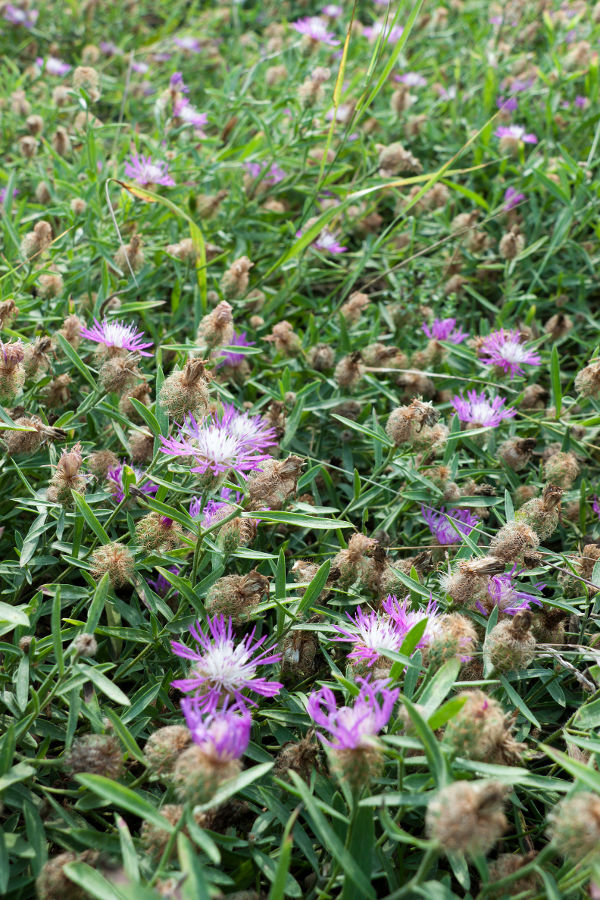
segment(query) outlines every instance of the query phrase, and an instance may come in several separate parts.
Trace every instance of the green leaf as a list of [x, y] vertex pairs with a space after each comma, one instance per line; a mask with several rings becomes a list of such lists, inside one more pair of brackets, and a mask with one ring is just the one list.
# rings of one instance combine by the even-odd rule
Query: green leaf
[[585, 785], [594, 792], [600, 794], [600, 773], [586, 765], [570, 757], [566, 754], [549, 746], [544, 744], [540, 744], [540, 749], [548, 756], [556, 762], [575, 779]]
[[557, 346], [553, 345], [551, 353], [550, 372], [553, 404], [556, 410], [555, 415], [556, 420], [560, 417], [562, 406], [562, 393], [560, 377], [560, 364]]
[[72, 495], [78, 510], [80, 512], [88, 526], [104, 545], [110, 542], [109, 536], [89, 506], [83, 495], [73, 490]]
[[307, 817], [315, 834], [322, 846], [327, 848], [340, 867], [345, 876], [355, 887], [357, 892], [355, 896], [375, 900], [376, 896], [375, 890], [355, 860], [344, 846], [328, 821], [318, 807], [304, 780], [291, 769], [289, 774], [306, 808]]
[[262, 777], [273, 768], [274, 762], [266, 762], [253, 767], [244, 771], [238, 776], [223, 783], [213, 796], [211, 800], [206, 803], [199, 806], [195, 807], [195, 812], [203, 812], [215, 808]]
[[445, 698], [456, 681], [461, 665], [460, 661], [454, 658], [446, 661], [424, 688], [418, 700], [420, 708], [422, 708], [424, 717], [429, 718]]
[[182, 886], [182, 894], [183, 900], [210, 900], [210, 894], [200, 859], [193, 845], [187, 836], [180, 832], [177, 837], [178, 857], [181, 868], [186, 877]]
[[57, 330], [54, 337], [67, 357], [88, 383], [95, 391], [98, 386], [96, 377], [84, 363], [69, 342]]
[[299, 513], [282, 511], [280, 512], [272, 511], [251, 511], [240, 514], [242, 518], [251, 518], [270, 523], [281, 523], [293, 525], [300, 528], [309, 528], [315, 530], [330, 530], [338, 528], [354, 528], [353, 523], [344, 520], [332, 519]]
[[161, 431], [159, 423], [155, 415], [149, 408], [133, 397], [129, 397], [129, 402], [138, 413], [148, 427], [151, 432], [155, 437], [161, 435]]
[[1, 793], [12, 785], [18, 783], [27, 779], [35, 774], [35, 769], [31, 766], [23, 762], [21, 762], [10, 769], [0, 777], [0, 793]]
[[65, 669], [62, 645], [61, 612], [61, 594], [60, 587], [58, 587], [55, 594], [52, 607], [51, 628], [53, 646], [58, 668], [59, 677], [63, 676]]
[[503, 686], [510, 700], [536, 728], [541, 729], [542, 727], [537, 718], [517, 692], [510, 684], [504, 675], [499, 675], [499, 679]]
[[85, 630], [89, 634], [93, 634], [98, 624], [108, 596], [110, 581], [108, 573], [105, 573], [102, 577], [95, 590], [89, 610]]
[[21, 607], [13, 607], [6, 603], [0, 601], [0, 623], [8, 623], [17, 626], [23, 626], [28, 627], [30, 623], [27, 615]]
[[128, 698], [119, 687], [114, 684], [98, 669], [90, 665], [79, 664], [76, 668], [85, 674], [94, 685], [97, 688], [114, 702], [120, 705], [129, 706], [130, 702]]
[[326, 583], [329, 573], [331, 565], [331, 560], [326, 560], [319, 568], [307, 588], [296, 609], [296, 616], [302, 616], [318, 598]]
[[74, 777], [85, 787], [110, 804], [135, 815], [142, 819], [150, 822], [157, 827], [166, 830], [170, 835], [175, 827], [155, 809], [154, 805], [131, 789], [104, 776], [87, 773], [85, 774], [78, 774]]
[[423, 744], [431, 775], [433, 776], [437, 786], [442, 787], [450, 781], [450, 775], [447, 761], [441, 751], [440, 746], [433, 732], [417, 708], [405, 697], [400, 698], [405, 705], [415, 730]]

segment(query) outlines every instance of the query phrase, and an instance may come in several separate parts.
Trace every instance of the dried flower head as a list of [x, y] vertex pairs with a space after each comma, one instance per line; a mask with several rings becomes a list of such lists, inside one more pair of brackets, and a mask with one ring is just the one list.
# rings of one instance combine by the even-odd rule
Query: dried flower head
[[104, 776], [114, 780], [118, 780], [123, 770], [123, 752], [117, 739], [109, 734], [87, 734], [74, 741], [66, 760], [66, 765], [72, 774], [83, 773], [91, 773]]
[[597, 854], [600, 837], [600, 798], [597, 794], [587, 791], [579, 791], [571, 796], [561, 800], [548, 817], [549, 833], [553, 844], [558, 851], [571, 862], [579, 862], [589, 853]]
[[94, 550], [91, 557], [91, 575], [98, 580], [102, 578], [104, 574], [108, 574], [111, 584], [115, 587], [121, 587], [133, 579], [135, 563], [134, 557], [128, 547], [119, 542], [110, 542]]
[[72, 500], [72, 490], [80, 492], [85, 491], [87, 476], [81, 474], [80, 472], [83, 461], [81, 444], [77, 443], [69, 450], [63, 450], [48, 488], [47, 497], [49, 501], [64, 504], [70, 504]]
[[523, 610], [516, 613], [513, 618], [500, 621], [487, 635], [483, 646], [484, 660], [488, 666], [501, 672], [524, 669], [528, 667], [535, 657], [536, 641], [531, 631], [533, 620], [531, 612], [527, 610]]
[[209, 403], [209, 376], [203, 360], [196, 358], [187, 360], [182, 370], [173, 372], [164, 381], [157, 400], [172, 418], [182, 422], [189, 413], [196, 415], [207, 410]]
[[232, 310], [231, 305], [225, 301], [221, 301], [212, 312], [203, 317], [199, 325], [197, 333], [197, 339], [198, 343], [203, 344], [208, 348], [229, 344], [233, 337], [234, 332]]
[[180, 755], [189, 745], [191, 741], [191, 735], [187, 726], [177, 725], [161, 727], [151, 734], [144, 747], [144, 755], [147, 767], [154, 773], [161, 776], [170, 774], [176, 761]]
[[429, 837], [437, 842], [446, 853], [460, 852], [471, 856], [486, 854], [503, 834], [508, 825], [503, 809], [507, 788], [499, 782], [487, 781], [471, 782], [459, 781], [442, 788], [428, 804], [426, 816], [426, 827]]

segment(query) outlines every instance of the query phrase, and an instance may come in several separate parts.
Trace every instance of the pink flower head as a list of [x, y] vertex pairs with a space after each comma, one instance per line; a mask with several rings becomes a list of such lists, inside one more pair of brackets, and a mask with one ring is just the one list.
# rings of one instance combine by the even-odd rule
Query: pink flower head
[[328, 4], [321, 9], [322, 14], [328, 18], [335, 19], [340, 17], [343, 13], [343, 7], [338, 5], [332, 4]]
[[150, 69], [149, 63], [142, 61], [135, 61], [131, 63], [131, 69], [139, 74], [147, 74]]
[[[245, 358], [245, 354], [223, 349], [220, 356], [219, 361], [216, 366], [216, 369], [224, 365], [235, 368], [241, 365]], [[256, 342], [251, 342], [247, 340], [245, 331], [238, 334], [234, 333], [229, 345], [230, 346], [247, 347], [254, 346]]]
[[467, 509], [457, 508], [447, 513], [443, 506], [438, 512], [421, 505], [421, 512], [432, 534], [441, 545], [449, 545], [459, 542], [464, 534], [468, 535], [479, 522], [478, 517], [471, 514]]
[[[7, 188], [0, 188], [0, 207], [4, 204], [8, 193]], [[16, 197], [19, 192], [15, 187], [12, 192], [12, 198]]]
[[379, 657], [382, 650], [398, 652], [403, 642], [406, 632], [392, 619], [372, 611], [366, 615], [359, 606], [354, 618], [347, 613], [351, 626], [335, 625], [334, 629], [340, 636], [333, 639], [337, 641], [352, 642], [355, 648], [348, 654], [348, 658], [363, 661], [370, 667]]
[[440, 628], [436, 602], [431, 596], [426, 609], [411, 609], [410, 600], [408, 596], [401, 602], [393, 595], [388, 595], [382, 606], [395, 624], [402, 630], [405, 636], [420, 621], [427, 619], [425, 630], [416, 648], [421, 648], [427, 645], [438, 632]]
[[22, 9], [9, 2], [4, 9], [4, 19], [11, 24], [15, 25], [19, 25], [29, 29], [33, 28], [37, 21], [39, 15], [39, 11], [35, 9]]
[[504, 96], [499, 96], [496, 102], [497, 108], [509, 112], [513, 112], [517, 110], [518, 106], [518, 100], [514, 97], [505, 98]]
[[202, 44], [198, 39], [191, 36], [174, 37], [174, 44], [185, 51], [196, 53], [200, 53], [202, 50]]
[[513, 124], [514, 125], [500, 126], [496, 129], [495, 134], [498, 138], [507, 138], [520, 141], [520, 142], [525, 143], [536, 144], [538, 141], [537, 137], [532, 133], [526, 133], [524, 127], [519, 125]]
[[391, 26], [388, 22], [387, 24], [376, 20], [371, 26], [364, 27], [363, 34], [371, 41], [376, 41], [383, 33], [383, 41], [389, 41], [389, 43], [397, 43], [400, 39], [403, 33], [403, 28], [399, 26]]
[[[156, 594], [162, 597], [166, 596], [166, 595], [172, 587], [171, 583], [160, 573], [158, 573], [155, 579], [147, 579], [148, 584]], [[180, 570], [180, 566], [173, 565], [168, 568], [168, 571], [174, 574], [178, 574]], [[179, 591], [174, 591], [173, 597], [178, 596]]]
[[192, 125], [196, 129], [202, 128], [208, 122], [208, 117], [206, 113], [201, 113], [191, 104], [187, 98], [183, 97], [175, 102], [173, 108], [173, 116], [188, 125]]
[[318, 16], [308, 16], [300, 19], [292, 23], [292, 27], [299, 33], [310, 38], [313, 41], [323, 43], [329, 46], [338, 46], [341, 42], [336, 39], [334, 33], [328, 30], [326, 21], [322, 18]]
[[111, 57], [120, 54], [120, 51], [118, 47], [114, 42], [110, 41], [101, 41], [99, 44], [99, 48], [104, 55]]
[[406, 72], [399, 75], [395, 75], [394, 79], [399, 82], [403, 83], [410, 87], [422, 87], [426, 85], [427, 81], [423, 76], [416, 72]]
[[244, 496], [239, 492], [234, 493], [230, 488], [223, 487], [219, 494], [219, 500], [209, 500], [203, 507], [199, 497], [194, 497], [190, 503], [188, 511], [190, 516], [195, 519], [202, 517], [201, 526], [204, 529], [208, 528], [229, 514], [234, 509], [233, 504], [239, 505]]
[[137, 151], [131, 151], [131, 161], [126, 161], [124, 170], [126, 177], [132, 178], [142, 186], [145, 187], [151, 184], [157, 184], [165, 186], [172, 186], [176, 183], [168, 173], [168, 165], [166, 161], [153, 162], [151, 156], [138, 155]]
[[36, 59], [36, 64], [50, 75], [55, 76], [62, 77], [70, 71], [71, 67], [70, 65], [56, 57], [49, 55], [45, 61], [41, 56]]
[[361, 688], [352, 706], [342, 706], [338, 708], [334, 693], [330, 688], [324, 687], [308, 696], [307, 712], [316, 724], [327, 730], [331, 736], [332, 740], [318, 733], [319, 739], [327, 746], [340, 750], [353, 750], [370, 748], [377, 743], [377, 735], [388, 724], [400, 690], [387, 688], [387, 679], [370, 682], [358, 677]]
[[207, 630], [203, 631], [200, 621], [190, 627], [190, 633], [197, 643], [198, 649], [191, 649], [179, 642], [172, 642], [172, 649], [177, 656], [191, 661], [192, 665], [188, 678], [176, 680], [171, 684], [185, 693], [194, 694], [198, 699], [198, 709], [203, 713], [210, 713], [232, 701], [243, 708], [257, 704], [243, 693], [249, 691], [265, 697], [275, 697], [283, 686], [279, 682], [269, 681], [256, 675], [258, 666], [279, 662], [281, 655], [273, 652], [273, 648], [261, 649], [266, 636], [254, 641], [255, 628], [237, 643], [233, 631], [231, 618], [226, 621], [223, 615], [212, 617], [207, 616]]
[[504, 198], [504, 211], [509, 211], [519, 205], [522, 201], [526, 199], [526, 195], [522, 193], [517, 192], [515, 188], [510, 187], [505, 191]]
[[479, 395], [475, 390], [467, 392], [467, 400], [462, 395], [456, 396], [452, 399], [452, 404], [458, 416], [460, 421], [469, 423], [477, 427], [499, 426], [504, 419], [513, 417], [517, 413], [515, 408], [504, 408], [505, 399], [497, 397], [489, 399], [484, 390]]
[[[106, 478], [109, 484], [110, 489], [116, 502], [120, 502], [125, 499], [124, 486], [123, 478], [125, 466], [128, 465], [124, 460], [119, 465], [108, 469]], [[142, 492], [148, 495], [153, 496], [158, 492], [158, 485], [146, 481], [138, 487], [137, 483], [143, 479], [144, 473], [136, 467], [130, 467], [134, 473], [136, 478], [135, 486]]]
[[[339, 254], [346, 251], [347, 247], [339, 244], [337, 235], [324, 227], [312, 243], [312, 245], [315, 249], [333, 254]], [[301, 237], [304, 231], [300, 230], [295, 233], [297, 237]]]
[[251, 178], [260, 178], [262, 183], [266, 185], [273, 185], [281, 182], [286, 176], [286, 172], [279, 167], [275, 162], [267, 167], [266, 163], [246, 161], [244, 164], [247, 171]]
[[456, 328], [456, 318], [451, 318], [441, 319], [435, 318], [430, 327], [427, 323], [422, 323], [422, 329], [427, 336], [433, 340], [446, 341], [454, 344], [458, 344], [468, 338], [469, 334], [462, 331], [461, 327]]
[[482, 341], [479, 351], [479, 358], [484, 364], [498, 367], [513, 378], [517, 375], [525, 375], [523, 365], [540, 365], [541, 357], [533, 351], [527, 348], [521, 340], [521, 335], [516, 329], [509, 331], [501, 329], [491, 333]]
[[[491, 576], [488, 580], [487, 593], [494, 606], [498, 607], [500, 612], [514, 615], [521, 610], [529, 610], [532, 604], [542, 606], [541, 599], [520, 589], [513, 579], [522, 572], [514, 565], [508, 573]], [[478, 601], [476, 605], [479, 611], [486, 615], [488, 610]], [[546, 585], [539, 581], [535, 586], [540, 592]]]
[[186, 697], [179, 702], [193, 741], [200, 746], [206, 755], [221, 762], [226, 762], [241, 758], [246, 751], [249, 741], [252, 722], [251, 716], [246, 708], [223, 708], [208, 716], [204, 715], [198, 697]]
[[185, 83], [183, 79], [183, 75], [180, 71], [176, 71], [170, 78], [169, 87], [173, 90], [175, 90], [185, 94], [189, 94], [189, 89]]
[[594, 496], [592, 502], [592, 508], [600, 520], [600, 499], [596, 496]]
[[81, 328], [81, 336], [109, 348], [116, 348], [138, 353], [142, 356], [151, 357], [151, 353], [145, 352], [146, 348], [154, 346], [152, 342], [142, 342], [143, 332], [139, 332], [134, 325], [128, 325], [123, 322], [105, 319], [101, 322], [94, 318], [94, 325], [90, 328]]

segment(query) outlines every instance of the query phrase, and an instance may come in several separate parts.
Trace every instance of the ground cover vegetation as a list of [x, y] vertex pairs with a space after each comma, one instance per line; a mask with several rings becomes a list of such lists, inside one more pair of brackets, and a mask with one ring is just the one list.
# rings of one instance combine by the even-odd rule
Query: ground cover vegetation
[[30, 2], [0, 3], [1, 78], [0, 261], [0, 679], [0, 892], [9, 898], [233, 899], [600, 897], [600, 603], [600, 441], [598, 91], [599, 7], [578, 0], [318, 3], [306, 2]]

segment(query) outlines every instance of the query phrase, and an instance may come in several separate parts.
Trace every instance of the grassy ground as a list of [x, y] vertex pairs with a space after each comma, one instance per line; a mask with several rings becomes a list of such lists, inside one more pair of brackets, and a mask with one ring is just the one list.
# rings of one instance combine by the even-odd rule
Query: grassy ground
[[600, 573], [598, 290], [598, 8], [581, 2], [452, 0], [448, 5], [360, 2], [339, 7], [297, 3], [30, 3], [0, 3], [2, 164], [0, 285], [1, 591], [0, 892], [11, 898], [296, 898], [574, 898], [600, 895], [600, 662], [598, 644]]

